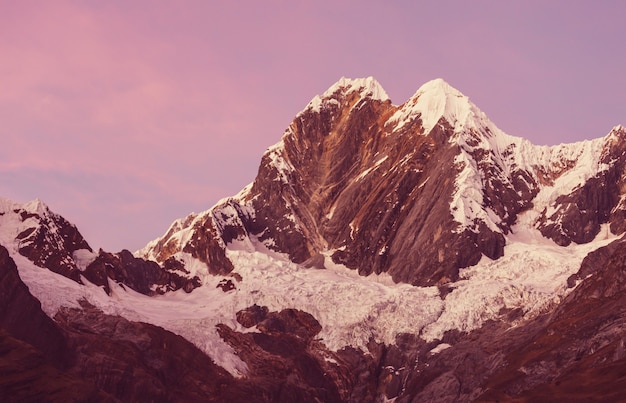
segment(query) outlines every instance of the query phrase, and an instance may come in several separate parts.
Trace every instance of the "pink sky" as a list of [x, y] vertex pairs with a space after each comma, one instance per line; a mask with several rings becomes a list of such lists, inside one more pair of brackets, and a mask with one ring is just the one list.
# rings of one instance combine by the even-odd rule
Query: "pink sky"
[[134, 250], [163, 233], [174, 219], [211, 207], [218, 199], [234, 194], [254, 179], [263, 150], [278, 141], [297, 112], [341, 77], [375, 76], [396, 104], [402, 104], [426, 81], [440, 76], [471, 98], [503, 131], [545, 145], [602, 137], [616, 124], [626, 124], [626, 23], [626, 3], [619, 1], [448, 1], [432, 2], [396, 1], [317, 1], [305, 5], [278, 1], [27, 1], [0, 4], [0, 195], [21, 202], [38, 198], [77, 225], [92, 247], [115, 251], [125, 248]]

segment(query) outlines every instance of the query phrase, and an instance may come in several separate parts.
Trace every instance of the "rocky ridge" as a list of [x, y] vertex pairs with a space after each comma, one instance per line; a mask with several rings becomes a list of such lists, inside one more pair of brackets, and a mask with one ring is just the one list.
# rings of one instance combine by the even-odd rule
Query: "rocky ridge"
[[0, 199], [0, 242], [11, 248], [38, 266], [52, 271], [81, 284], [89, 282], [101, 287], [109, 294], [112, 283], [121, 284], [145, 295], [153, 295], [182, 289], [188, 292], [201, 285], [198, 277], [190, 276], [182, 263], [171, 258], [161, 264], [134, 257], [127, 249], [115, 254], [101, 250], [94, 252], [75, 226], [59, 215], [53, 212], [42, 201], [38, 200], [23, 204], [16, 203], [6, 199]]
[[624, 233], [624, 158], [626, 129], [618, 125], [606, 137], [580, 143], [550, 147], [534, 145], [523, 139], [507, 135], [495, 126], [467, 97], [440, 79], [426, 83], [404, 104], [395, 107], [375, 79], [342, 79], [320, 96], [316, 96], [288, 127], [280, 142], [268, 149], [264, 155], [255, 181], [236, 196], [223, 200], [208, 211], [177, 221], [165, 235], [137, 253], [141, 257], [161, 262], [182, 252], [211, 257], [222, 273], [233, 270], [223, 252], [233, 241], [248, 243], [259, 241], [272, 250], [287, 254], [292, 261], [305, 264], [321, 254], [331, 253], [333, 260], [365, 275], [388, 272], [395, 281], [427, 286], [458, 280], [460, 269], [475, 265], [483, 255], [493, 259], [502, 257], [506, 237], [522, 212], [531, 212], [533, 226], [560, 245], [588, 243], [599, 233], [601, 224], [610, 223], [614, 234]]

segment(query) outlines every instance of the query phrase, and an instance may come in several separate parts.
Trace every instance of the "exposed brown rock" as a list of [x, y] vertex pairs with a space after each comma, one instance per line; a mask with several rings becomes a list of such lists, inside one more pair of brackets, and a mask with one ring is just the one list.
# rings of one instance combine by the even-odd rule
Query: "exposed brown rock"
[[255, 304], [247, 308], [236, 313], [237, 322], [246, 328], [249, 328], [255, 326], [266, 318], [270, 310], [265, 306], [259, 306]]
[[51, 212], [45, 205], [42, 214], [29, 212], [25, 210], [19, 209], [15, 212], [20, 215], [22, 221], [32, 219], [36, 224], [17, 235], [19, 253], [27, 258], [40, 267], [44, 267], [80, 283], [80, 273], [73, 259], [72, 254], [75, 250], [84, 249], [91, 251], [90, 247], [75, 226], [60, 216]]
[[96, 259], [88, 265], [82, 275], [91, 282], [102, 287], [110, 295], [110, 286], [109, 281], [113, 281], [129, 287], [136, 291], [146, 295], [162, 294], [168, 291], [174, 291], [180, 289], [190, 292], [201, 285], [199, 277], [188, 278], [181, 263], [169, 258], [162, 267], [155, 262], [134, 257], [130, 252], [126, 250], [113, 254], [100, 250]]
[[231, 272], [234, 268], [231, 261], [226, 257], [223, 245], [211, 218], [207, 217], [204, 221], [196, 223], [193, 230], [193, 235], [187, 244], [185, 244], [182, 251], [189, 253], [194, 257], [207, 264], [210, 273], [223, 275]]
[[117, 402], [120, 401], [100, 390], [92, 384], [61, 370], [40, 351], [27, 343], [9, 335], [4, 329], [0, 328], [0, 395], [5, 403], [20, 402]]
[[223, 290], [222, 291], [226, 292], [237, 289], [232, 280], [228, 279], [224, 279], [220, 281], [216, 287], [216, 288], [220, 288]]
[[[238, 333], [224, 325], [218, 325], [218, 332], [237, 352], [246, 363], [249, 369], [246, 381], [238, 385], [238, 391], [229, 397], [236, 401], [243, 401], [253, 396], [260, 402], [285, 402], [292, 401], [315, 402], [319, 401], [330, 402], [338, 402], [348, 400], [342, 398], [333, 378], [326, 371], [327, 364], [319, 355], [319, 349], [325, 350], [321, 344], [312, 339], [322, 328], [310, 314], [295, 310], [286, 310], [278, 313], [272, 312], [257, 324], [260, 333]], [[247, 312], [265, 310], [262, 308], [248, 308]], [[245, 313], [238, 317], [248, 317]]]
[[123, 401], [163, 401], [174, 402], [197, 401], [224, 401], [224, 397], [233, 382], [233, 378], [224, 370], [213, 363], [211, 359], [183, 338], [159, 327], [143, 323], [131, 322], [119, 317], [107, 315], [83, 302], [82, 309], [62, 308], [54, 319], [67, 331], [72, 348], [77, 351], [77, 356], [71, 368], [70, 373], [83, 379], [88, 379], [101, 389]]

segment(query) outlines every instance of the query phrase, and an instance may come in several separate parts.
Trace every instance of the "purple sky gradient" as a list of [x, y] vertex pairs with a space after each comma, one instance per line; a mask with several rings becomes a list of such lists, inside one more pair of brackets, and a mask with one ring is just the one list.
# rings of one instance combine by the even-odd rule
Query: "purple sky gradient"
[[441, 77], [471, 98], [503, 131], [542, 144], [559, 144], [604, 136], [616, 124], [626, 124], [626, 3], [622, 1], [450, 1], [428, 2], [400, 1], [321, 1], [300, 5], [296, 2], [268, 1], [40, 1], [0, 2], [0, 195], [23, 203], [37, 197], [78, 226], [93, 247], [116, 251], [124, 247], [133, 251], [164, 232], [174, 219], [211, 207], [218, 199], [234, 194], [254, 179], [263, 151], [278, 140], [293, 118], [315, 95], [323, 92], [342, 76], [353, 78], [375, 76], [396, 105], [403, 103], [427, 80]]

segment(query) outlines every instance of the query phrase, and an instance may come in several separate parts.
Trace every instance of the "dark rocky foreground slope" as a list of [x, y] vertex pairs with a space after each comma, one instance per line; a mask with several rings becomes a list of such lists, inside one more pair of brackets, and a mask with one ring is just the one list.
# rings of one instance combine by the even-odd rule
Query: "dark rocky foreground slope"
[[[471, 333], [448, 332], [442, 341], [451, 346], [437, 353], [432, 350], [439, 342], [427, 343], [413, 335], [399, 335], [396, 345], [387, 346], [371, 342], [367, 354], [348, 347], [336, 352], [328, 351], [315, 337], [321, 326], [311, 315], [295, 310], [269, 312], [266, 308], [254, 306], [238, 314], [238, 321], [246, 327], [257, 326], [259, 333], [239, 333], [224, 325], [219, 325], [219, 332], [250, 368], [248, 376], [237, 379], [218, 367], [203, 353], [184, 339], [161, 328], [104, 314], [84, 301], [81, 308], [64, 308], [52, 320], [46, 316], [20, 280], [15, 266], [4, 248], [0, 248], [0, 296], [3, 309], [0, 313], [0, 391], [4, 401], [274, 401], [378, 401], [379, 397], [397, 398], [397, 402], [422, 401], [582, 401], [586, 399], [617, 401], [623, 396], [626, 379], [624, 327], [626, 323], [626, 241], [620, 240], [589, 256], [581, 269], [586, 278], [554, 311], [513, 329], [500, 322], [492, 322]], [[590, 265], [595, 267], [591, 276], [587, 276]]]
[[[75, 401], [164, 401], [178, 402], [201, 401], [248, 401], [253, 396], [258, 396], [258, 401], [315, 401], [314, 396], [327, 401], [340, 401], [337, 389], [330, 379], [320, 383], [324, 378], [322, 367], [318, 364], [314, 371], [316, 360], [307, 356], [305, 349], [320, 326], [310, 315], [294, 311], [268, 315], [268, 337], [258, 344], [272, 351], [266, 354], [267, 360], [252, 357], [249, 362], [254, 365], [250, 376], [244, 379], [235, 379], [194, 346], [183, 338], [159, 327], [105, 314], [84, 300], [79, 308], [61, 308], [52, 321], [41, 309], [40, 303], [29, 292], [20, 279], [15, 265], [4, 247], [0, 247], [0, 383], [0, 395], [5, 402], [44, 401], [68, 402]], [[245, 336], [230, 332], [231, 339]], [[307, 319], [304, 324], [300, 324], [299, 317]], [[274, 349], [267, 347], [274, 342]]]

